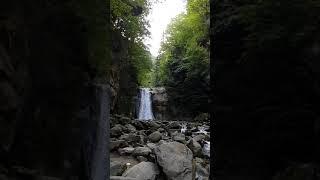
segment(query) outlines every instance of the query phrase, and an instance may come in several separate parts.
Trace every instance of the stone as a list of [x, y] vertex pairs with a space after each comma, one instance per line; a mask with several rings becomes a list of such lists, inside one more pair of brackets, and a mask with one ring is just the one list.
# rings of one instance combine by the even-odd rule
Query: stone
[[130, 123], [138, 130], [143, 130], [145, 128], [142, 122], [138, 120], [135, 120]]
[[165, 130], [164, 128], [158, 128], [158, 131], [162, 133], [166, 131]]
[[192, 151], [194, 156], [194, 157], [198, 157], [202, 155], [202, 148], [200, 144], [196, 141], [194, 139], [190, 139], [190, 140], [187, 145]]
[[115, 149], [118, 149], [119, 147], [123, 147], [127, 145], [126, 141], [122, 140], [111, 140], [110, 143], [110, 149], [111, 151]]
[[196, 178], [198, 176], [199, 178], [199, 176], [203, 178], [204, 177], [208, 177], [209, 176], [209, 172], [205, 169], [207, 168], [201, 167], [203, 166], [199, 163], [196, 163]]
[[175, 121], [171, 122], [167, 127], [169, 129], [180, 129], [181, 127], [179, 122]]
[[118, 149], [118, 153], [121, 155], [127, 155], [132, 154], [135, 148], [131, 147], [124, 147], [126, 148], [122, 148]]
[[179, 133], [177, 134], [173, 137], [174, 142], [175, 141], [180, 142], [185, 144], [186, 143], [185, 136], [184, 134]]
[[159, 131], [154, 131], [156, 132], [151, 133], [148, 137], [151, 142], [158, 142], [160, 139], [161, 141], [162, 135]]
[[128, 177], [118, 176], [110, 176], [110, 180], [138, 180], [140, 179]]
[[168, 143], [164, 143], [156, 147], [154, 151], [155, 153], [158, 164], [161, 166], [163, 171], [166, 175], [168, 179], [169, 180], [191, 180], [192, 178], [192, 164], [193, 154], [191, 150], [185, 145], [181, 143], [177, 142], [170, 142]]
[[159, 176], [160, 172], [156, 164], [155, 164], [151, 162], [140, 162], [140, 163], [130, 168], [126, 171], [124, 172], [122, 176], [126, 177], [130, 177], [135, 178], [141, 180], [155, 180], [158, 174]]
[[149, 160], [143, 156], [138, 156], [136, 157], [139, 162], [141, 162], [145, 161], [145, 162]]
[[136, 128], [132, 125], [130, 124], [126, 124], [125, 126], [128, 130], [130, 132], [136, 132]]
[[148, 143], [146, 144], [148, 148], [149, 147], [153, 152], [154, 148], [155, 150], [156, 144], [152, 143]]
[[131, 123], [132, 119], [131, 121], [131, 118], [123, 116], [121, 116], [119, 120], [120, 123], [124, 125], [130, 123]]
[[140, 142], [140, 136], [132, 133], [128, 133], [130, 134], [124, 134], [119, 137], [120, 140], [124, 140], [129, 143], [134, 142]]
[[149, 128], [154, 131], [155, 130], [159, 129], [161, 126], [161, 125], [153, 121], [150, 121], [148, 124]]
[[123, 131], [124, 131], [124, 127], [122, 125], [118, 124], [115, 125], [115, 126], [110, 129], [110, 136], [113, 137], [120, 137], [118, 136], [122, 135]]
[[124, 163], [115, 161], [112, 161], [110, 164], [110, 176], [118, 176], [122, 175], [122, 174], [126, 169], [126, 165]]
[[196, 135], [195, 137], [192, 138], [196, 141], [199, 142], [204, 139], [205, 139], [205, 136], [201, 134], [200, 135]]
[[135, 148], [135, 149], [132, 154], [134, 156], [147, 156], [152, 152], [150, 148], [146, 147], [139, 147]]

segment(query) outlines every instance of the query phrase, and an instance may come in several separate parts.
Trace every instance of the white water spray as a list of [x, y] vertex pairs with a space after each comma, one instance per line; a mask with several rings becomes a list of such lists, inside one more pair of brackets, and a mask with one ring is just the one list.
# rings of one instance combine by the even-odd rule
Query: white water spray
[[139, 110], [138, 119], [145, 120], [153, 120], [154, 118], [152, 110], [152, 106], [151, 97], [150, 89], [148, 88], [141, 88], [140, 91], [140, 105]]

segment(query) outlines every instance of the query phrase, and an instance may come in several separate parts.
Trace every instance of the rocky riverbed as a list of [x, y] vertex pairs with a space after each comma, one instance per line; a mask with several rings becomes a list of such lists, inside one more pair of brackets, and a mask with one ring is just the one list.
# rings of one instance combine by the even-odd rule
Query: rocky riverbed
[[111, 180], [194, 180], [204, 180], [209, 179], [209, 170], [210, 142], [209, 124], [201, 123], [178, 121], [143, 121], [132, 119], [118, 115], [114, 115], [111, 119], [110, 142], [110, 168]]

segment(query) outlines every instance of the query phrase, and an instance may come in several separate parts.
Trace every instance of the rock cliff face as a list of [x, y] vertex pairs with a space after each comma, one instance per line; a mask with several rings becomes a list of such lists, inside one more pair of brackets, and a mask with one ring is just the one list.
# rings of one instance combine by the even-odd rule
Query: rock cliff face
[[192, 121], [193, 119], [192, 115], [185, 110], [186, 109], [177, 108], [170, 100], [168, 96], [167, 91], [164, 87], [153, 87], [152, 89], [151, 87], [152, 99], [152, 105], [153, 113], [156, 119], [159, 120], [165, 120]]
[[168, 100], [168, 97], [166, 91], [164, 87], [160, 87], [156, 88], [152, 88], [152, 105], [153, 113], [156, 119], [160, 120], [164, 120], [169, 118]]
[[115, 29], [112, 33], [112, 50], [111, 54], [112, 60], [110, 81], [112, 102], [111, 103], [111, 113], [118, 114], [124, 114], [133, 117], [135, 114], [135, 103], [136, 89], [138, 88], [136, 75], [134, 71], [134, 67], [130, 63], [128, 55], [128, 46], [129, 42], [125, 38], [121, 36], [120, 31], [119, 33]]
[[[71, 1], [45, 1], [37, 0], [30, 3], [18, 0], [1, 2], [0, 7], [0, 170], [1, 179], [40, 179], [46, 176], [55, 177], [59, 179], [105, 179], [109, 176], [106, 170], [108, 159], [106, 151], [107, 146], [108, 126], [107, 121], [109, 117], [109, 88], [105, 81], [97, 81], [97, 71], [91, 63], [97, 51], [88, 42], [92, 41], [93, 34], [98, 34], [93, 23], [89, 18], [101, 16], [105, 16], [105, 12], [108, 8], [103, 1], [79, 1], [76, 8]], [[103, 14], [92, 14], [104, 8]], [[101, 61], [108, 61], [108, 59], [101, 59]], [[97, 10], [91, 12], [90, 8]], [[107, 36], [106, 29], [103, 33]]]

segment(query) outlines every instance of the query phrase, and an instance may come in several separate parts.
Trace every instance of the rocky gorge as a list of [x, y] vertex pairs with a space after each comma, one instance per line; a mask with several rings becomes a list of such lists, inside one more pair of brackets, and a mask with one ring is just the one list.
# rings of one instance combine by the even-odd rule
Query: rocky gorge
[[210, 167], [209, 163], [210, 153], [209, 145], [210, 135], [209, 131], [210, 127], [208, 123], [203, 123], [179, 121], [167, 121], [163, 120], [145, 121], [134, 119], [119, 115], [114, 115], [111, 117], [110, 128], [110, 180], [136, 180], [140, 179], [163, 180], [181, 180], [202, 179], [204, 180], [209, 178]]

